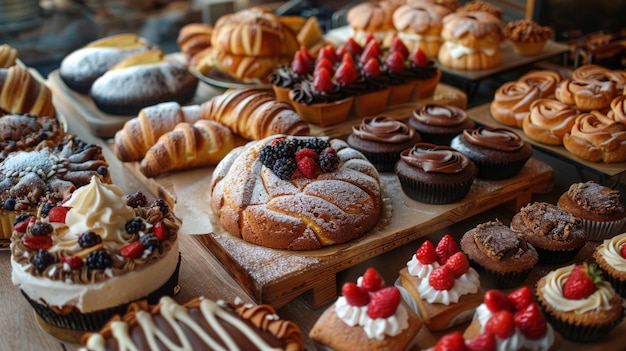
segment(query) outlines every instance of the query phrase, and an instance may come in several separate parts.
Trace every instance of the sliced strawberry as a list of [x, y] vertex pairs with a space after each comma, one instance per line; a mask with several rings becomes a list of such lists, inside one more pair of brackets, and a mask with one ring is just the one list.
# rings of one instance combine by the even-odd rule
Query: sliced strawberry
[[369, 292], [374, 292], [384, 287], [385, 285], [383, 279], [379, 274], [375, 268], [371, 267], [364, 272], [360, 285], [362, 288]]
[[535, 301], [533, 292], [531, 288], [527, 286], [523, 286], [510, 293], [507, 297], [512, 304], [516, 310], [522, 310], [527, 306]]
[[371, 77], [379, 77], [382, 73], [382, 72], [379, 61], [375, 58], [370, 58], [365, 64], [362, 69], [364, 73]]
[[299, 52], [296, 52], [294, 58], [291, 63], [291, 70], [295, 73], [302, 76], [306, 75], [310, 72], [311, 66], [310, 62], [305, 58], [303, 53], [301, 51], [297, 51]]
[[547, 324], [540, 309], [536, 303], [531, 303], [525, 308], [515, 313], [514, 318], [515, 325], [526, 338], [530, 339], [539, 339], [546, 335], [547, 329]]
[[51, 209], [50, 210], [48, 214], [48, 221], [50, 222], [61, 223], [65, 223], [65, 221], [66, 215], [70, 208], [61, 206], [56, 206]]
[[515, 326], [514, 315], [508, 310], [502, 310], [495, 313], [490, 317], [485, 326], [485, 331], [492, 333], [501, 339], [506, 339], [512, 335], [515, 330]]
[[394, 37], [394, 38], [389, 49], [390, 53], [394, 52], [398, 52], [402, 55], [403, 59], [406, 59], [409, 55], [409, 50], [402, 40], [398, 37]]
[[61, 256], [61, 261], [63, 264], [67, 264], [71, 270], [74, 270], [80, 268], [83, 264], [83, 260], [81, 257], [77, 256], [63, 256], [62, 258]]
[[331, 92], [334, 87], [334, 85], [331, 78], [332, 76], [325, 67], [323, 67], [318, 70], [316, 75], [314, 75], [314, 79], [313, 83], [316, 90], [322, 92]]
[[425, 265], [427, 264], [431, 264], [437, 261], [437, 257], [434, 246], [430, 240], [425, 240], [415, 253], [416, 257], [420, 263]]
[[345, 45], [346, 48], [349, 53], [354, 56], [360, 56], [363, 51], [363, 47], [356, 42], [353, 38], [348, 38], [348, 39]]
[[487, 332], [483, 332], [467, 343], [467, 349], [470, 351], [496, 351], [497, 346], [497, 342], [494, 334]]
[[129, 259], [133, 259], [137, 258], [141, 256], [144, 250], [143, 245], [140, 241], [136, 241], [125, 245], [120, 249], [120, 254], [124, 257]]
[[167, 228], [161, 220], [154, 225], [153, 230], [154, 233], [157, 238], [161, 241], [167, 240], [169, 237], [169, 232]]
[[359, 73], [355, 63], [352, 58], [349, 54], [344, 54], [342, 61], [335, 73], [335, 80], [339, 83], [343, 85], [349, 85], [358, 79]]
[[620, 249], [620, 254], [622, 258], [626, 259], [626, 244], [623, 244]]
[[334, 74], [335, 70], [332, 62], [326, 58], [322, 58], [322, 59], [316, 61], [316, 63], [314, 69], [314, 74], [319, 71], [322, 67], [326, 69], [331, 75], [331, 76]]
[[399, 73], [405, 70], [405, 63], [404, 59], [401, 54], [402, 53], [395, 51], [397, 52], [390, 52], [385, 61], [386, 66], [388, 67], [391, 72]]
[[466, 256], [463, 252], [459, 251], [448, 258], [445, 265], [451, 270], [455, 278], [459, 278], [464, 274], [468, 272], [470, 266], [468, 260]]
[[309, 148], [304, 148], [295, 153], [295, 161], [297, 162], [306, 157], [316, 160], [320, 157], [319, 156], [313, 149]]
[[24, 245], [28, 248], [32, 250], [37, 250], [41, 249], [46, 250], [52, 247], [52, 238], [49, 236], [35, 236], [31, 237], [24, 237], [22, 241]]
[[298, 169], [307, 179], [315, 179], [318, 175], [322, 173], [320, 168], [316, 160], [308, 157], [306, 157], [297, 162]]
[[490, 289], [485, 293], [484, 298], [484, 302], [489, 310], [493, 313], [496, 313], [502, 310], [507, 310], [513, 312], [514, 310], [514, 305], [510, 302], [508, 298], [505, 294], [498, 290]]
[[468, 349], [465, 343], [462, 333], [458, 331], [453, 332], [443, 336], [438, 340], [434, 348], [434, 351], [467, 351]]
[[583, 299], [589, 296], [598, 289], [597, 285], [602, 279], [601, 273], [594, 264], [583, 263], [574, 267], [567, 278], [563, 286], [563, 296], [568, 299]]
[[454, 275], [448, 267], [444, 265], [432, 271], [429, 277], [429, 284], [435, 289], [440, 291], [449, 290], [454, 286], [455, 280]]
[[349, 305], [354, 306], [364, 306], [368, 304], [370, 300], [369, 293], [364, 289], [351, 282], [346, 282], [342, 287], [342, 294], [346, 299]]
[[21, 233], [25, 233], [28, 226], [30, 223], [34, 223], [36, 219], [35, 216], [31, 216], [26, 219], [22, 221], [15, 224], [14, 226], [14, 230]]
[[447, 234], [442, 237], [442, 238], [438, 243], [436, 249], [439, 264], [444, 265], [448, 258], [454, 254], [459, 251], [458, 247], [451, 235]]
[[367, 312], [368, 316], [373, 319], [382, 318], [387, 318], [395, 314], [397, 308], [401, 301], [401, 294], [397, 287], [393, 286], [388, 287], [375, 291], [370, 297], [370, 302], [368, 303]]
[[419, 48], [415, 49], [417, 50], [414, 50], [411, 56], [411, 62], [415, 65], [421, 67], [427, 66], [429, 62], [429, 60], [427, 56], [424, 52], [424, 51]]
[[359, 59], [359, 61], [363, 64], [367, 63], [371, 58], [378, 60], [382, 53], [382, 48], [381, 50], [380, 46], [377, 41], [373, 40], [369, 42], [365, 46], [364, 50]]

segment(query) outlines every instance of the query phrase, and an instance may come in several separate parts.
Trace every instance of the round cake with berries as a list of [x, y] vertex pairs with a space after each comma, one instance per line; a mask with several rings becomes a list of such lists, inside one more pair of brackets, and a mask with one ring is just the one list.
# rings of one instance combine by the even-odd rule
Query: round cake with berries
[[212, 211], [227, 232], [248, 242], [271, 248], [297, 250], [309, 250], [346, 242], [362, 236], [376, 226], [382, 214], [381, 188], [379, 175], [375, 167], [359, 152], [351, 148], [342, 140], [311, 137], [285, 137], [280, 135], [252, 142], [231, 151], [217, 166], [213, 174], [210, 191]]
[[128, 303], [143, 298], [156, 302], [163, 295], [173, 295], [178, 279], [179, 254], [177, 235], [180, 223], [163, 200], [148, 201], [141, 192], [126, 196], [116, 185], [103, 183], [98, 177], [92, 176], [90, 183], [74, 191], [69, 198], [49, 209], [46, 215], [36, 216], [28, 213], [18, 216], [11, 240], [12, 263], [12, 281], [21, 291], [45, 325], [77, 331], [99, 330], [112, 315], [125, 312]]

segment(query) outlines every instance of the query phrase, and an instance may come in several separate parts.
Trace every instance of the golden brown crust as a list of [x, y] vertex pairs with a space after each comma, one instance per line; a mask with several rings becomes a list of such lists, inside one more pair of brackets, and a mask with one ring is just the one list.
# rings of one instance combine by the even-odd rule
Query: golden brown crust
[[555, 91], [557, 86], [562, 79], [561, 75], [557, 72], [552, 70], [534, 70], [525, 74], [516, 80], [523, 82], [532, 86], [537, 86], [541, 92], [541, 98], [553, 97]]
[[7, 44], [2, 44], [0, 47], [0, 68], [8, 68], [15, 65], [17, 60], [18, 53], [17, 49], [12, 47]]
[[614, 82], [608, 81], [584, 81], [565, 79], [560, 82], [555, 91], [555, 95], [556, 99], [562, 102], [573, 106], [582, 111], [602, 110], [608, 108], [612, 100], [618, 93]]
[[42, 117], [55, 117], [55, 109], [52, 100], [52, 92], [47, 85], [33, 77], [27, 68], [15, 65], [5, 69], [0, 69], [0, 110], [6, 113], [19, 114], [31, 114]]
[[503, 29], [503, 35], [511, 41], [529, 43], [547, 42], [552, 36], [554, 32], [552, 28], [546, 26], [542, 26], [531, 20], [525, 19], [509, 22]]
[[622, 281], [626, 281], [626, 272], [617, 270], [605, 260], [603, 254], [602, 256], [601, 251], [604, 247], [603, 243], [596, 247], [593, 253], [593, 258], [600, 268], [610, 276], [614, 278]]
[[182, 27], [177, 38], [177, 44], [178, 46], [188, 59], [192, 57], [197, 53], [211, 46], [211, 38], [213, 27], [207, 24], [201, 23], [191, 23]]
[[617, 90], [621, 90], [626, 89], [626, 71], [617, 69], [618, 70], [612, 70], [600, 65], [592, 64], [588, 64], [578, 67], [572, 74], [572, 80], [575, 80], [589, 82], [598, 81], [602, 82], [611, 81], [615, 83]]
[[621, 95], [616, 97], [611, 101], [610, 105], [611, 111], [606, 115], [616, 121], [621, 123], [626, 124], [626, 95]]
[[392, 16], [394, 12], [399, 6], [396, 2], [382, 0], [380, 1], [367, 1], [350, 8], [347, 14], [347, 20], [350, 26], [356, 29], [366, 32], [373, 32], [390, 30], [394, 29]]
[[503, 40], [502, 32], [503, 24], [501, 20], [489, 13], [477, 11], [475, 12], [457, 12], [449, 14], [443, 20], [444, 26], [441, 35], [446, 40], [454, 41], [464, 46], [472, 48], [497, 46]]
[[608, 117], [596, 111], [589, 113], [582, 113], [577, 117], [570, 133], [565, 134], [563, 141], [565, 148], [570, 152], [584, 159], [596, 162], [612, 163], [626, 161], [626, 125], [616, 122]]
[[490, 55], [482, 51], [476, 51], [473, 53], [460, 56], [462, 57], [454, 58], [447, 46], [444, 43], [441, 47], [438, 53], [438, 59], [441, 64], [452, 69], [467, 70], [476, 70], [492, 68], [501, 64], [502, 60], [500, 51], [496, 49], [492, 55]]
[[620, 195], [619, 190], [608, 188], [594, 182], [585, 182], [583, 183], [575, 183], [571, 185], [567, 192], [563, 193], [558, 200], [558, 206], [564, 210], [579, 218], [591, 221], [610, 222], [620, 220], [626, 217], [626, 209], [619, 199]]
[[569, 106], [556, 100], [548, 99], [538, 99], [533, 102], [530, 107], [530, 113], [525, 116], [523, 120], [522, 127], [525, 134], [530, 138], [545, 144], [554, 145], [563, 145], [563, 136], [570, 131], [575, 122], [578, 112]]
[[443, 41], [440, 34], [443, 26], [442, 18], [452, 12], [448, 8], [431, 3], [426, 0], [414, 1], [410, 4], [403, 5], [394, 11], [393, 16], [393, 20], [394, 26], [398, 32], [398, 36], [411, 51], [415, 50], [421, 48], [428, 57], [436, 57]]
[[464, 5], [457, 9], [457, 11], [462, 12], [471, 12], [480, 11], [487, 12], [493, 15], [502, 21], [503, 13], [502, 9], [491, 4], [486, 2], [476, 0], [474, 1], [470, 1], [464, 4]]
[[531, 104], [541, 97], [541, 92], [537, 86], [530, 85], [524, 82], [516, 81], [512, 81], [504, 84], [496, 90], [493, 101], [490, 105], [490, 111], [493, 118], [500, 122], [509, 126], [518, 127], [522, 127], [525, 116], [529, 114]]

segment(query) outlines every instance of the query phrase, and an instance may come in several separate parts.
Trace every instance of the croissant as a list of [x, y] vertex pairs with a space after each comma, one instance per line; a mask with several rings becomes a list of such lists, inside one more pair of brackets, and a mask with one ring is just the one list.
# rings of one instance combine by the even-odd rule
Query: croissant
[[212, 26], [202, 23], [191, 23], [182, 27], [177, 38], [177, 44], [183, 53], [187, 58], [191, 58], [198, 52], [211, 46], [211, 40]]
[[153, 177], [170, 171], [195, 168], [204, 166], [215, 165], [229, 152], [235, 147], [234, 135], [230, 129], [214, 121], [206, 120], [199, 120], [192, 124], [185, 122], [180, 123], [171, 131], [166, 133], [160, 137], [156, 144], [149, 149], [140, 164], [140, 171], [147, 177]]
[[155, 144], [160, 137], [167, 132], [173, 130], [178, 123], [185, 122], [193, 123], [200, 118], [200, 105], [181, 106], [176, 102], [165, 102], [143, 108], [135, 118], [131, 119], [124, 124], [123, 128], [116, 133], [115, 138], [114, 150], [118, 158], [125, 162], [141, 160], [150, 147]]
[[0, 68], [7, 68], [15, 65], [17, 59], [18, 53], [16, 49], [12, 47], [7, 44], [4, 44], [0, 45]]
[[296, 135], [309, 135], [309, 126], [295, 111], [291, 105], [285, 102], [277, 100], [272, 92], [250, 88], [243, 89], [230, 89], [206, 102], [201, 104], [200, 111], [201, 118], [216, 121], [228, 127], [236, 134], [248, 140], [259, 140], [275, 134]]
[[31, 75], [27, 68], [18, 65], [5, 69], [0, 69], [0, 110], [13, 114], [31, 114], [42, 117], [55, 117], [55, 110], [52, 101], [52, 91], [44, 84]]

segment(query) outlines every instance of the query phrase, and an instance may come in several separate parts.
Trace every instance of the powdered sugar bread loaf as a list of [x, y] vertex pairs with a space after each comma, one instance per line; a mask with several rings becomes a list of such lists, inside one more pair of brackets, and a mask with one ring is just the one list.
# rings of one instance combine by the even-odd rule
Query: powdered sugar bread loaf
[[273, 136], [259, 141], [253, 141], [230, 152], [217, 166], [213, 174], [211, 186], [211, 209], [228, 232], [246, 241], [266, 247], [297, 250], [317, 249], [327, 245], [340, 244], [364, 235], [378, 223], [382, 210], [381, 189], [379, 175], [374, 166], [359, 152], [351, 148], [343, 141], [336, 139], [329, 142], [322, 138]]

